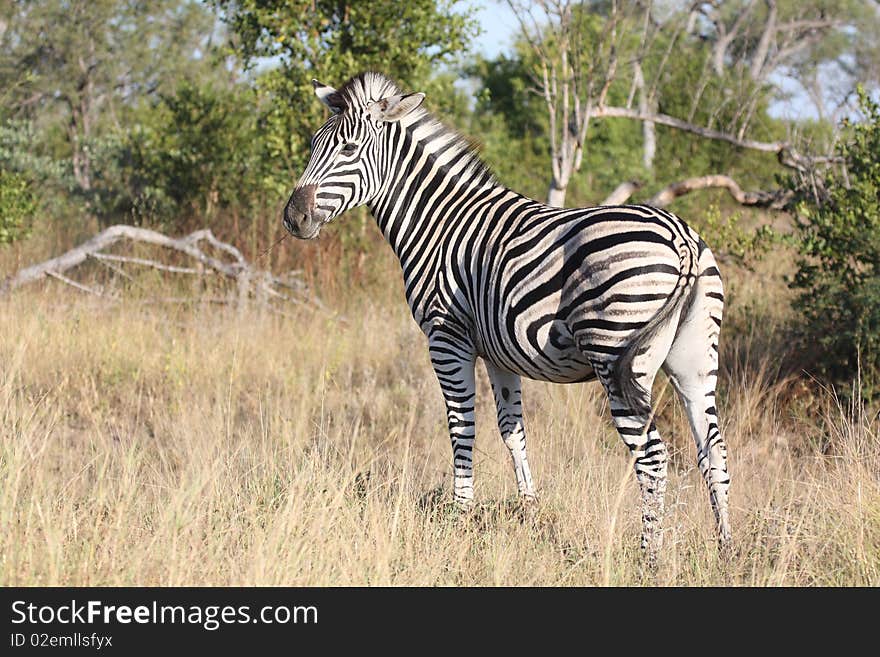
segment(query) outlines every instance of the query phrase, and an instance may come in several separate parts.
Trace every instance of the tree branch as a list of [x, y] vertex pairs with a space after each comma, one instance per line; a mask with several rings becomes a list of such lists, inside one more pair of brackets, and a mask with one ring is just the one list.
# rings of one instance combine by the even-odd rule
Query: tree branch
[[675, 199], [690, 192], [704, 189], [717, 188], [722, 188], [727, 190], [733, 199], [742, 205], [767, 208], [779, 210], [784, 208], [794, 195], [790, 190], [778, 190], [773, 192], [763, 191], [744, 191], [734, 179], [725, 175], [708, 175], [686, 179], [672, 184], [661, 190], [649, 200], [648, 204], [657, 207], [665, 207]]
[[733, 135], [693, 124], [662, 113], [651, 113], [645, 114], [633, 109], [622, 107], [605, 106], [596, 108], [593, 113], [593, 118], [627, 118], [642, 121], [649, 121], [695, 134], [705, 138], [724, 141], [740, 147], [759, 151], [777, 153], [788, 148], [788, 144], [784, 142], [763, 142], [747, 139], [740, 139]]
[[766, 77], [764, 73], [764, 66], [770, 46], [771, 42], [775, 37], [776, 31], [776, 21], [778, 10], [775, 0], [765, 0], [765, 4], [767, 5], [768, 13], [762, 33], [757, 47], [752, 59], [750, 70], [750, 76], [753, 81], [758, 81], [762, 80]]
[[599, 205], [620, 205], [626, 202], [637, 190], [641, 188], [641, 183], [637, 181], [628, 181], [620, 184], [613, 190], [611, 194], [604, 199]]
[[56, 279], [64, 283], [88, 294], [92, 294], [98, 296], [103, 296], [103, 294], [97, 290], [79, 283], [55, 271], [47, 271], [46, 275]]
[[[744, 23], [756, 4], [756, 0], [750, 0], [750, 2], [738, 16], [729, 31], [719, 17], [713, 15], [710, 19], [713, 20], [719, 35], [717, 40], [713, 49], [713, 64], [716, 75], [722, 76], [724, 71], [724, 60], [728, 49], [733, 41], [737, 36]], [[709, 3], [711, 7], [717, 11], [716, 3]]]
[[[763, 207], [776, 210], [784, 209], [793, 196], [791, 190], [761, 191], [744, 191], [734, 179], [725, 175], [718, 174], [690, 178], [670, 184], [658, 192], [645, 203], [655, 207], [667, 207], [674, 199], [695, 191], [707, 189], [726, 189], [732, 198], [742, 205], [756, 207]], [[629, 181], [619, 185], [600, 205], [619, 205], [624, 203], [642, 186], [636, 181]]]
[[592, 113], [592, 118], [627, 118], [640, 121], [645, 121], [667, 126], [695, 134], [704, 138], [727, 142], [741, 148], [776, 154], [781, 165], [802, 171], [812, 164], [823, 164], [836, 162], [840, 159], [832, 156], [811, 156], [800, 154], [793, 150], [790, 144], [784, 141], [766, 142], [743, 138], [724, 132], [701, 126], [661, 113], [644, 113], [634, 109], [623, 107], [612, 107], [607, 106], [595, 108]]
[[106, 261], [112, 261], [124, 263], [136, 264], [172, 273], [200, 275], [206, 273], [204, 270], [200, 271], [200, 269], [167, 265], [154, 260], [98, 253], [92, 253], [88, 256], [103, 262]]

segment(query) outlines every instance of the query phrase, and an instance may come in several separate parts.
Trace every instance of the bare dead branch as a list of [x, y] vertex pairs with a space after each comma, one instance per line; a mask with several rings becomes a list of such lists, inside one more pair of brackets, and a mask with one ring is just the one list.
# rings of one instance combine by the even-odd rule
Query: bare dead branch
[[[717, 16], [715, 11], [711, 12], [710, 18], [714, 23], [719, 36], [713, 49], [713, 64], [716, 75], [721, 76], [724, 70], [724, 62], [727, 51], [732, 43], [739, 33], [744, 23], [756, 4], [756, 0], [751, 0], [747, 6], [740, 13], [737, 17], [733, 25], [728, 30], [724, 24]], [[708, 3], [716, 10], [715, 3]]]
[[93, 258], [104, 266], [112, 271], [117, 274], [129, 280], [133, 280], [132, 276], [131, 276], [121, 268], [101, 258], [95, 257], [100, 254], [91, 254], [89, 257]]
[[49, 270], [44, 273], [48, 276], [54, 278], [66, 284], [86, 293], [98, 296], [104, 296], [101, 292], [90, 287], [79, 283], [57, 272]]
[[201, 270], [193, 268], [182, 267], [164, 264], [154, 260], [108, 254], [95, 253], [88, 256], [102, 262], [107, 261], [136, 264], [146, 266], [160, 270], [175, 273], [199, 275], [213, 273], [209, 270]]
[[809, 19], [789, 21], [778, 25], [777, 32], [800, 31], [808, 31], [838, 27], [846, 25], [846, 21], [835, 19], [830, 19], [823, 18], [819, 19]]
[[705, 138], [724, 141], [739, 147], [766, 152], [778, 153], [789, 147], [785, 142], [764, 142], [748, 139], [740, 139], [731, 134], [708, 128], [702, 127], [674, 117], [660, 113], [643, 114], [637, 110], [621, 107], [605, 106], [595, 108], [592, 118], [627, 118], [642, 121], [649, 121], [693, 133]]
[[661, 113], [643, 113], [632, 108], [607, 106], [594, 108], [591, 118], [626, 118], [668, 126], [706, 138], [726, 142], [738, 147], [762, 152], [775, 153], [780, 163], [784, 166], [802, 171], [809, 166], [817, 164], [827, 164], [839, 162], [839, 158], [832, 156], [820, 156], [804, 155], [795, 151], [789, 143], [784, 141], [766, 142], [743, 138], [721, 131], [701, 126]]
[[641, 188], [641, 184], [637, 181], [628, 181], [622, 183], [615, 188], [610, 195], [605, 198], [599, 205], [619, 205], [625, 203], [637, 190]]
[[[761, 207], [777, 210], [784, 209], [793, 196], [793, 192], [789, 190], [763, 191], [744, 191], [734, 179], [725, 175], [718, 174], [690, 178], [670, 184], [658, 192], [645, 203], [657, 207], [665, 207], [677, 198], [695, 191], [707, 189], [725, 189], [735, 201], [744, 206]], [[600, 205], [617, 205], [625, 203], [641, 186], [637, 181], [629, 181], [620, 184], [604, 201]]]
[[745, 192], [732, 177], [724, 175], [709, 175], [687, 179], [666, 187], [651, 198], [647, 204], [663, 208], [676, 198], [697, 190], [713, 188], [725, 188], [735, 200], [742, 205], [775, 209], [783, 209], [793, 197], [793, 192], [789, 190], [778, 190], [773, 192], [761, 191], [755, 191]]
[[[124, 225], [117, 225], [106, 229], [84, 243], [55, 258], [24, 268], [0, 283], [0, 296], [19, 287], [49, 277], [57, 279], [82, 291], [101, 296], [100, 292], [67, 277], [62, 274], [90, 259], [94, 259], [126, 276], [125, 272], [110, 263], [129, 264], [144, 266], [171, 273], [196, 275], [219, 274], [238, 283], [239, 302], [251, 296], [264, 300], [270, 296], [289, 300], [291, 296], [280, 293], [274, 288], [284, 288], [301, 294], [306, 286], [300, 281], [295, 280], [295, 272], [289, 272], [285, 278], [279, 278], [266, 271], [254, 269], [235, 246], [218, 240], [208, 229], [196, 231], [182, 238], [173, 238], [152, 230]], [[122, 241], [137, 242], [161, 247], [187, 255], [199, 263], [198, 268], [164, 264], [156, 260], [105, 253], [106, 249]], [[228, 258], [215, 257], [203, 251], [202, 244], [206, 244]]]

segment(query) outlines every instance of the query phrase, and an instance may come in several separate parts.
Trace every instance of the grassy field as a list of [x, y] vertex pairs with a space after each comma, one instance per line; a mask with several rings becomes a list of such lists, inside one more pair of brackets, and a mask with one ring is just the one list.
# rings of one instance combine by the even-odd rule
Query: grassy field
[[729, 332], [723, 336], [720, 413], [731, 457], [734, 552], [725, 562], [717, 556], [709, 507], [682, 408], [663, 379], [657, 383], [659, 428], [672, 447], [666, 543], [657, 572], [647, 571], [638, 549], [638, 493], [625, 450], [610, 425], [606, 403], [597, 385], [559, 386], [527, 382], [524, 395], [531, 464], [542, 499], [534, 511], [519, 508], [509, 457], [497, 434], [488, 382], [480, 365], [476, 470], [478, 508], [462, 514], [451, 504], [451, 456], [441, 399], [420, 334], [400, 297], [399, 285], [324, 301], [339, 315], [301, 305], [283, 315], [205, 304], [156, 304], [133, 292], [115, 303], [51, 283], [0, 299], [0, 585], [643, 585], [880, 585], [880, 422], [850, 412], [813, 381], [780, 374], [781, 352], [767, 295], [769, 278], [729, 275]]

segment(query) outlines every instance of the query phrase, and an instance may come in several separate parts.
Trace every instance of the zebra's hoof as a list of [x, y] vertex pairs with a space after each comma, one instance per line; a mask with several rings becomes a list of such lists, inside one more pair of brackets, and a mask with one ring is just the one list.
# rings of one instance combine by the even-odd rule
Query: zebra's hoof
[[465, 497], [455, 496], [454, 499], [454, 504], [456, 508], [460, 511], [465, 512], [469, 512], [473, 510], [476, 506], [474, 499]]
[[728, 533], [719, 537], [718, 542], [718, 549], [719, 559], [723, 562], [730, 561], [734, 555], [734, 550], [731, 537]]
[[649, 569], [653, 570], [657, 568], [662, 554], [663, 540], [663, 535], [661, 531], [654, 531], [642, 535], [640, 547], [646, 563]]

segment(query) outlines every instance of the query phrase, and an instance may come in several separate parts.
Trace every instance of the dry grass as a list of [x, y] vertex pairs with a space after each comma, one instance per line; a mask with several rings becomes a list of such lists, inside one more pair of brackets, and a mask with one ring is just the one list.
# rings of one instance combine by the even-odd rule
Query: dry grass
[[348, 303], [344, 320], [304, 308], [285, 318], [211, 307], [165, 308], [132, 302], [115, 305], [56, 288], [18, 293], [0, 305], [0, 585], [341, 585], [494, 585], [672, 584], [683, 585], [875, 585], [880, 583], [880, 427], [877, 420], [853, 419], [819, 393], [809, 406], [790, 400], [791, 382], [774, 382], [772, 362], [746, 355], [752, 342], [728, 340], [720, 406], [731, 457], [735, 553], [724, 563], [716, 553], [709, 508], [680, 405], [665, 393], [659, 423], [672, 448], [667, 545], [658, 573], [647, 572], [638, 551], [638, 495], [625, 450], [612, 430], [599, 387], [526, 384], [525, 402], [533, 468], [542, 498], [536, 512], [524, 512], [515, 502], [515, 484], [507, 453], [497, 435], [488, 385], [481, 371], [478, 413], [477, 511], [462, 515], [450, 503], [450, 454], [441, 399], [421, 336], [401, 302]]

